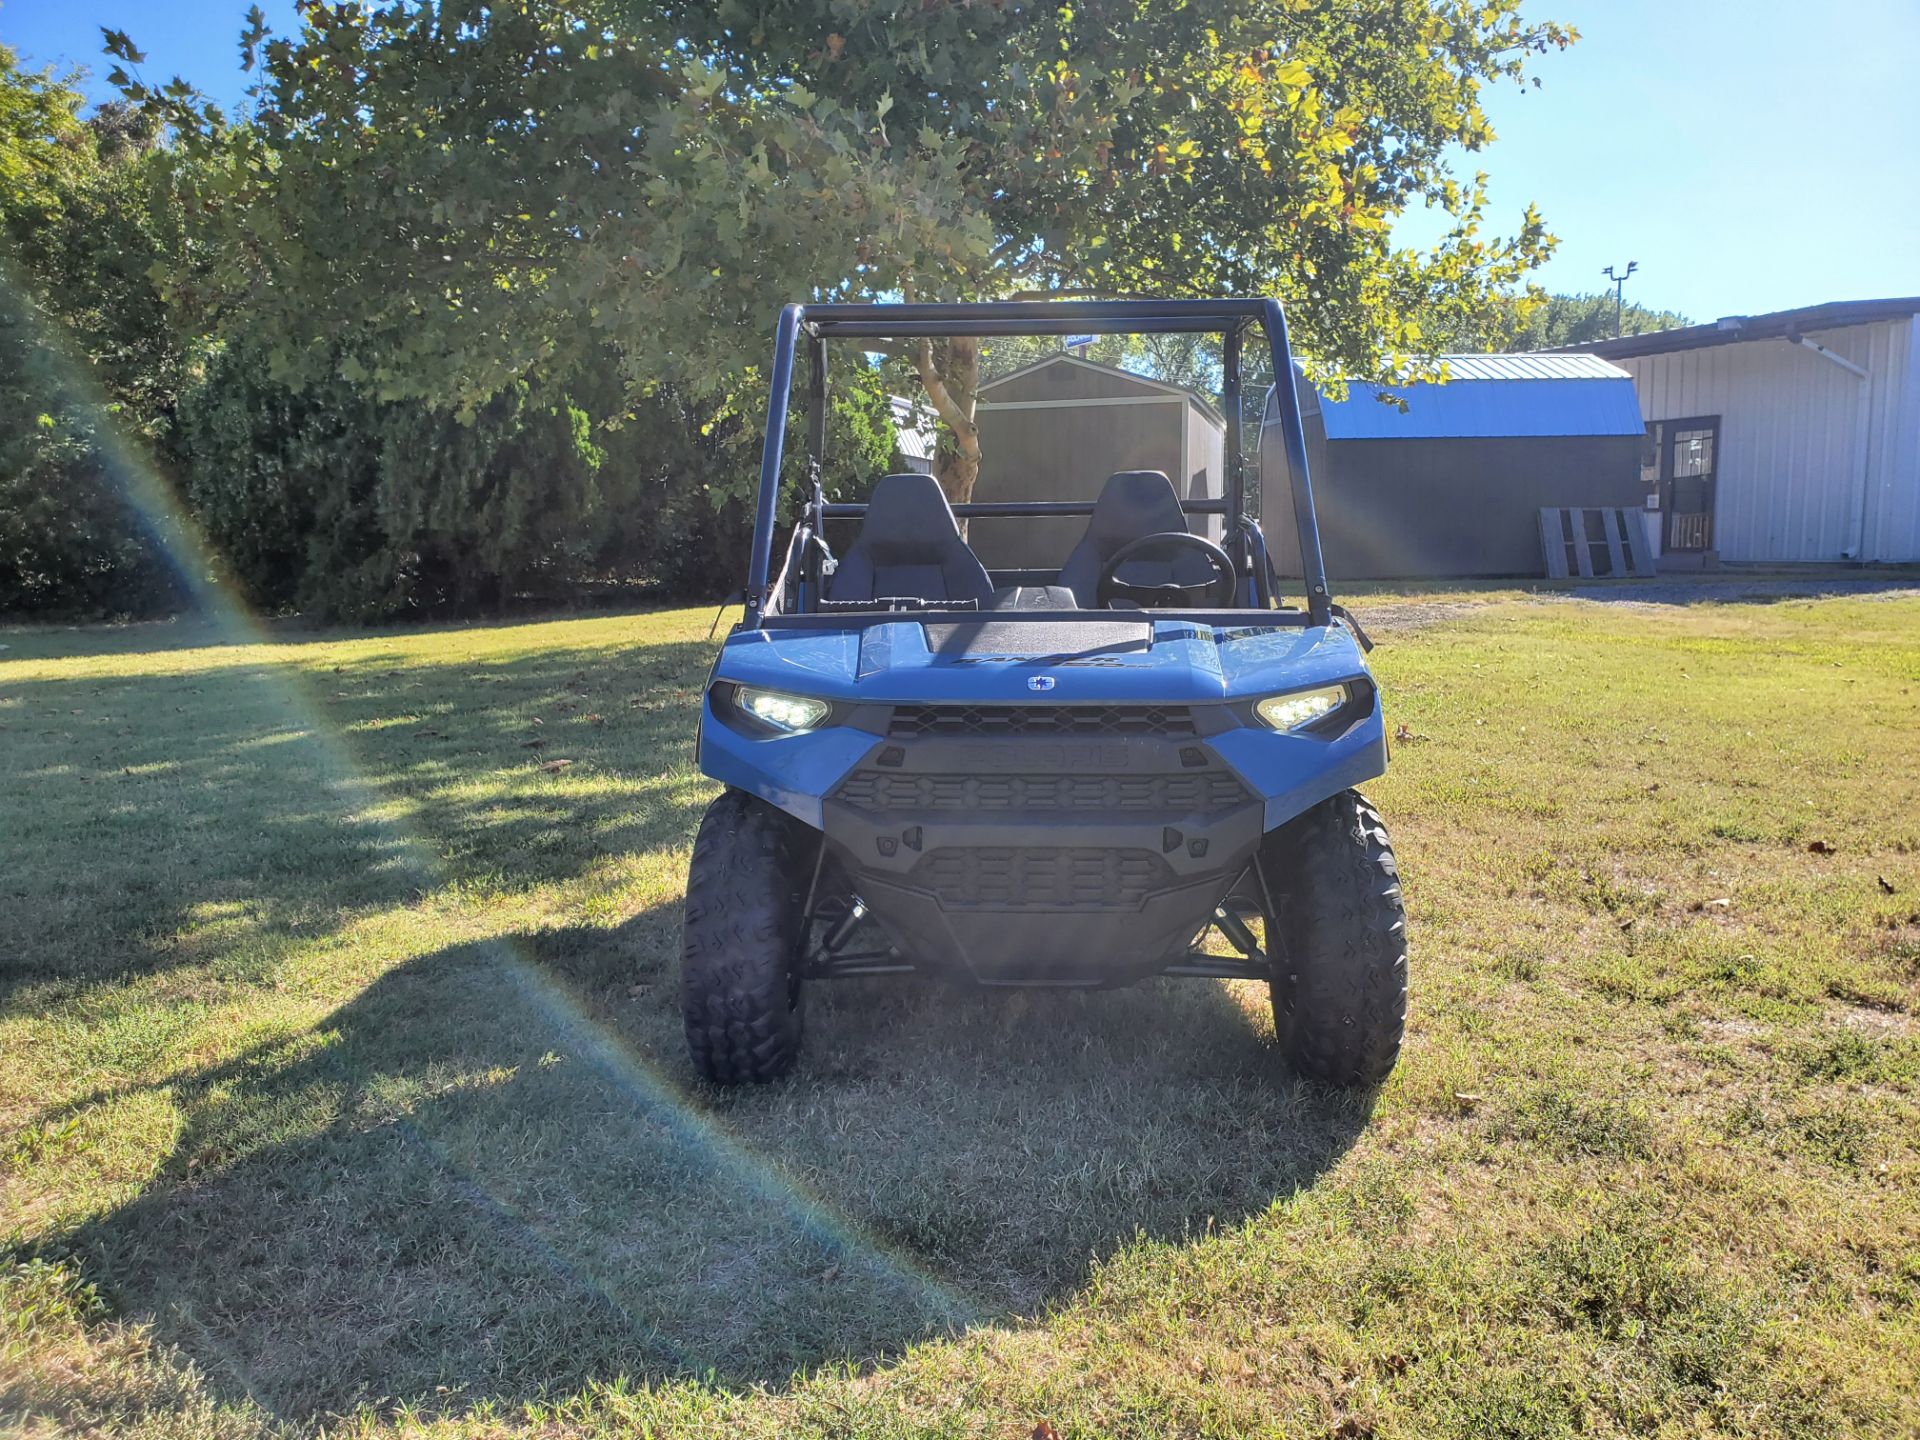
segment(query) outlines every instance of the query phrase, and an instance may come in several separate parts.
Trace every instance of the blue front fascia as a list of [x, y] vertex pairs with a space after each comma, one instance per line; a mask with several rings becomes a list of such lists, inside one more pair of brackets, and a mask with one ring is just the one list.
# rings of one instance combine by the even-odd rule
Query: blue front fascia
[[[712, 678], [854, 704], [1216, 705], [1367, 676], [1366, 665], [1351, 635], [1342, 627], [1256, 627], [1216, 629], [1178, 620], [1151, 620], [1151, 643], [1144, 648], [1085, 655], [1010, 658], [942, 655], [930, 649], [922, 621], [913, 619], [844, 630], [764, 630], [736, 632], [724, 646]], [[1204, 739], [1266, 802], [1266, 829], [1275, 828], [1324, 798], [1384, 773], [1387, 759], [1381, 708], [1377, 696], [1370, 714], [1358, 718], [1336, 737], [1276, 733], [1253, 724]], [[834, 725], [805, 735], [752, 738], [719, 719], [708, 698], [703, 709], [700, 768], [714, 779], [760, 796], [814, 828], [822, 826], [822, 798], [881, 740], [878, 734]], [[1039, 693], [1027, 682], [1036, 675], [1050, 677], [1053, 685]]]
[[730, 786], [755, 794], [815, 829], [823, 828], [822, 800], [880, 739], [869, 732], [833, 725], [808, 734], [759, 739], [742, 734], [716, 717], [710, 693], [704, 701], [698, 760], [703, 773]]
[[1283, 734], [1252, 725], [1216, 735], [1207, 742], [1265, 802], [1264, 829], [1274, 830], [1323, 800], [1382, 775], [1388, 765], [1381, 705], [1376, 691], [1372, 713], [1359, 720], [1335, 739], [1323, 739], [1313, 735]]

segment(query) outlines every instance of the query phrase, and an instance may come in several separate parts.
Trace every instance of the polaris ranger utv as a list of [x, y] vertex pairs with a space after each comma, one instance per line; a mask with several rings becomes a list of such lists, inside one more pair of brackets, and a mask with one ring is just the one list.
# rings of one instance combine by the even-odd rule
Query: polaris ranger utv
[[[717, 1083], [767, 1081], [790, 1070], [801, 1048], [804, 989], [812, 980], [916, 971], [992, 986], [1113, 986], [1156, 975], [1258, 979], [1269, 985], [1279, 1046], [1298, 1073], [1340, 1086], [1375, 1084], [1394, 1066], [1405, 1025], [1406, 959], [1401, 893], [1386, 829], [1356, 786], [1385, 772], [1387, 755], [1380, 698], [1362, 657], [1364, 638], [1328, 597], [1297, 394], [1282, 383], [1267, 401], [1268, 484], [1290, 485], [1306, 606], [1284, 606], [1261, 529], [1243, 506], [1240, 351], [1244, 331], [1261, 330], [1277, 377], [1294, 375], [1281, 305], [1253, 300], [787, 306], [779, 317], [744, 618], [725, 640], [706, 689], [698, 749], [702, 771], [728, 787], [698, 825], [687, 888], [682, 950], [684, 1024], [695, 1067]], [[930, 474], [885, 475], [864, 504], [828, 503], [818, 479], [826, 429], [826, 340], [1151, 332], [1219, 333], [1224, 339], [1225, 495], [1187, 501], [1155, 470], [1084, 477], [1089, 501], [950, 504]], [[987, 571], [955, 522], [1015, 523], [1041, 516], [1084, 517], [1085, 534], [1054, 570]], [[773, 563], [792, 371], [802, 343], [808, 352], [809, 488], [776, 573]], [[1193, 516], [1221, 516], [1219, 544], [1188, 526]], [[835, 524], [854, 530], [837, 560], [826, 539]], [[1226, 946], [1201, 948], [1211, 928]]]

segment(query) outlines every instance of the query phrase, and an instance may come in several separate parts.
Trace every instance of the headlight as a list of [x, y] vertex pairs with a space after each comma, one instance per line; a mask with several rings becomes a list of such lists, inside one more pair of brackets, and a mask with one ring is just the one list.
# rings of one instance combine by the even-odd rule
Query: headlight
[[735, 693], [735, 703], [748, 714], [774, 730], [789, 734], [805, 732], [821, 724], [831, 712], [831, 704], [821, 699], [739, 685]]
[[1349, 687], [1345, 683], [1271, 696], [1258, 702], [1254, 708], [1260, 720], [1276, 730], [1291, 731], [1303, 728], [1325, 717], [1346, 703], [1350, 697]]

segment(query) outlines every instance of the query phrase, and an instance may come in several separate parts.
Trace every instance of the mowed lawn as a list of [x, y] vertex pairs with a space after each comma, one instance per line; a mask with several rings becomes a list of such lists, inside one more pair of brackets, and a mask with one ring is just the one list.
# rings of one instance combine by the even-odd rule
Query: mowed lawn
[[1288, 1078], [1254, 987], [1184, 980], [1095, 995], [973, 994], [912, 980], [815, 987], [802, 1069], [778, 1087], [722, 1094], [693, 1081], [678, 1032], [676, 950], [687, 845], [712, 787], [692, 767], [711, 610], [393, 633], [263, 635], [200, 624], [0, 633], [0, 1430], [195, 1437], [297, 1434], [851, 1436], [1207, 1436], [1915, 1435], [1920, 1417], [1920, 599], [1866, 598], [1672, 606], [1453, 594], [1375, 651], [1397, 742], [1392, 774], [1372, 787], [1397, 840], [1411, 922], [1413, 1017], [1401, 1068], [1374, 1096], [1329, 1094]]

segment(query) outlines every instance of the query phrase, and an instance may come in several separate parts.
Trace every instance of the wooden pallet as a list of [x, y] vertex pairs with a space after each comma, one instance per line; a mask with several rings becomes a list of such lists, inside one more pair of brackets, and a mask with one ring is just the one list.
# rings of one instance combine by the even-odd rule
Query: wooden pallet
[[1541, 539], [1549, 579], [1588, 578], [1652, 577], [1657, 570], [1638, 510], [1623, 508], [1576, 508], [1544, 507], [1539, 510]]

